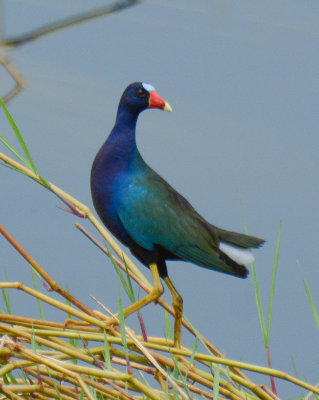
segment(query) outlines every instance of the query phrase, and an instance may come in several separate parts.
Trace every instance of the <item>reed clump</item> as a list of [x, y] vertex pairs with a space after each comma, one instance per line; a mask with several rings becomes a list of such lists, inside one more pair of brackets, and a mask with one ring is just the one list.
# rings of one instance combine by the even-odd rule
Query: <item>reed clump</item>
[[[180, 399], [205, 398], [211, 399], [224, 398], [236, 400], [278, 399], [274, 391], [258, 383], [258, 374], [255, 382], [243, 371], [250, 371], [283, 379], [306, 389], [311, 393], [319, 394], [319, 389], [282, 371], [228, 359], [184, 317], [182, 326], [194, 336], [193, 347], [174, 348], [171, 336], [168, 314], [175, 315], [172, 309], [162, 297], [158, 303], [164, 308], [166, 317], [167, 337], [151, 337], [146, 334], [142, 317], [138, 315], [143, 335], [139, 335], [126, 325], [120, 293], [118, 299], [118, 309], [115, 315], [106, 306], [95, 299], [98, 310], [87, 307], [82, 300], [75, 297], [51, 276], [5, 228], [0, 225], [0, 234], [17, 250], [17, 257], [22, 256], [31, 267], [34, 278], [34, 286], [30, 287], [21, 282], [0, 282], [0, 287], [6, 310], [0, 315], [0, 399], [18, 399], [32, 398], [43, 399], [143, 399]], [[109, 257], [129, 298], [135, 302], [132, 280], [147, 293], [153, 289], [149, 281], [96, 218], [88, 207], [40, 175], [19, 130], [0, 98], [0, 103], [21, 146], [22, 153], [1, 135], [0, 140], [17, 160], [0, 152], [0, 162], [32, 179], [60, 198], [67, 206], [69, 211], [79, 217], [87, 218], [108, 247], [104, 246], [77, 222], [76, 227], [103, 252]], [[43, 307], [48, 304], [57, 310], [59, 317], [54, 321], [11, 314], [10, 293], [18, 289], [37, 300], [40, 313], [43, 317]], [[39, 279], [42, 284], [38, 287]], [[58, 301], [56, 293], [60, 296]]]

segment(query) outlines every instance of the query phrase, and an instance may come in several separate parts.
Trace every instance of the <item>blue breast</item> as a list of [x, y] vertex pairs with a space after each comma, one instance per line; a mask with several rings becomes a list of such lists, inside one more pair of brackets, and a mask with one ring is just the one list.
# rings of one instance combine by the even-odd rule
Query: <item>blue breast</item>
[[91, 174], [91, 189], [94, 206], [103, 222], [120, 241], [129, 246], [133, 243], [118, 215], [118, 210], [123, 198], [125, 198], [129, 188], [133, 181], [136, 174], [139, 169], [135, 160], [140, 158], [136, 145], [132, 147], [128, 146], [127, 138], [123, 144], [120, 134], [115, 141], [111, 134], [98, 153], [93, 164]]

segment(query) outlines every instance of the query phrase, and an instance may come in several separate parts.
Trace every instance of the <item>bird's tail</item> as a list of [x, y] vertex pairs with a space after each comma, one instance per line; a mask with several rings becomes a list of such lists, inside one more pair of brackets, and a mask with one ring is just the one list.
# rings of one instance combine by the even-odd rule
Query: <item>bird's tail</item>
[[245, 265], [252, 263], [255, 259], [253, 253], [248, 249], [241, 248], [233, 245], [231, 245], [221, 241], [219, 244], [219, 249], [230, 258], [237, 263], [244, 266]]
[[254, 260], [254, 256], [250, 249], [260, 247], [264, 242], [264, 240], [256, 237], [234, 232], [229, 231], [218, 228], [215, 227], [215, 231], [219, 240], [219, 248], [222, 253], [227, 255], [229, 258], [239, 265], [244, 266], [253, 262]]
[[[224, 264], [222, 269], [218, 269], [222, 272], [241, 278], [245, 278], [248, 276], [249, 272], [248, 270], [242, 261], [246, 261], [241, 259], [240, 255], [238, 253], [235, 258], [233, 253], [226, 253], [225, 249], [221, 250], [221, 248], [219, 248], [219, 257], [220, 259], [223, 263]], [[249, 252], [249, 250], [245, 250], [243, 251]]]
[[237, 247], [245, 249], [256, 248], [260, 247], [265, 241], [265, 240], [252, 236], [235, 232], [224, 230], [220, 228], [214, 227], [217, 236], [220, 241], [230, 245], [233, 245]]

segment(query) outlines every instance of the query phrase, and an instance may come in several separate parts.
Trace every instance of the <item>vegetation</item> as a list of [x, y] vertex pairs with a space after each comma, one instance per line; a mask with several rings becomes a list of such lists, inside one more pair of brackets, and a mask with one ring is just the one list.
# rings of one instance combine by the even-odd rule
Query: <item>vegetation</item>
[[[161, 399], [176, 398], [185, 399], [205, 397], [209, 399], [277, 399], [274, 377], [286, 380], [309, 391], [308, 397], [319, 392], [318, 388], [285, 373], [271, 368], [269, 341], [272, 309], [279, 250], [281, 229], [279, 230], [268, 309], [268, 315], [266, 321], [260, 298], [256, 273], [253, 267], [256, 296], [261, 327], [268, 359], [268, 367], [259, 366], [225, 358], [219, 350], [197, 331], [184, 316], [183, 326], [194, 335], [193, 348], [174, 349], [168, 314], [174, 315], [172, 309], [161, 297], [159, 304], [163, 307], [168, 337], [150, 337], [146, 335], [142, 318], [139, 314], [142, 336], [138, 335], [126, 325], [123, 316], [122, 301], [119, 290], [118, 311], [115, 315], [95, 299], [100, 311], [93, 310], [60, 286], [18, 242], [0, 224], [0, 232], [32, 268], [34, 286], [29, 288], [22, 282], [0, 282], [5, 309], [0, 313], [0, 391], [3, 395], [1, 399], [8, 398], [12, 399], [33, 398], [46, 399], [50, 398], [65, 399], [132, 399], [140, 398]], [[22, 152], [18, 150], [6, 139], [0, 135], [2, 143], [16, 160], [4, 153], [0, 153], [1, 164], [22, 173], [46, 188], [61, 199], [68, 207], [71, 212], [90, 221], [111, 250], [101, 244], [77, 223], [76, 227], [110, 258], [119, 276], [119, 280], [132, 302], [136, 301], [131, 280], [148, 293], [151, 289], [151, 284], [98, 221], [89, 208], [58, 187], [52, 184], [40, 175], [18, 128], [2, 101], [0, 101], [4, 112], [21, 146]], [[10, 291], [19, 289], [37, 299], [41, 319], [36, 319], [31, 315], [27, 317], [11, 314]], [[272, 377], [270, 389], [248, 378], [244, 371], [252, 371]], [[46, 321], [43, 316], [44, 302], [59, 310], [59, 321]], [[306, 281], [304, 281], [310, 303], [318, 326], [318, 314]], [[58, 293], [63, 300], [56, 300], [53, 292]], [[42, 291], [37, 287], [40, 280]], [[198, 346], [205, 350], [199, 352]]]

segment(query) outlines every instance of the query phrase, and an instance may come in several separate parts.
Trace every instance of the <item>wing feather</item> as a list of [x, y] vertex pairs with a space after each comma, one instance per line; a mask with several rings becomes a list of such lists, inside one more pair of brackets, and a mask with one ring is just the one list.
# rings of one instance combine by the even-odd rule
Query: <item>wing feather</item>
[[216, 269], [225, 272], [232, 273], [229, 266], [221, 256], [221, 252], [218, 247], [218, 239], [213, 230], [211, 225], [209, 229], [205, 226], [206, 222], [196, 211], [185, 198], [180, 195], [166, 182], [158, 174], [154, 173], [145, 179], [145, 176], [135, 176], [118, 205], [118, 215], [123, 225], [130, 235], [139, 245], [148, 250], [152, 250], [156, 246], [160, 246], [180, 258], [194, 263], [204, 267]]

